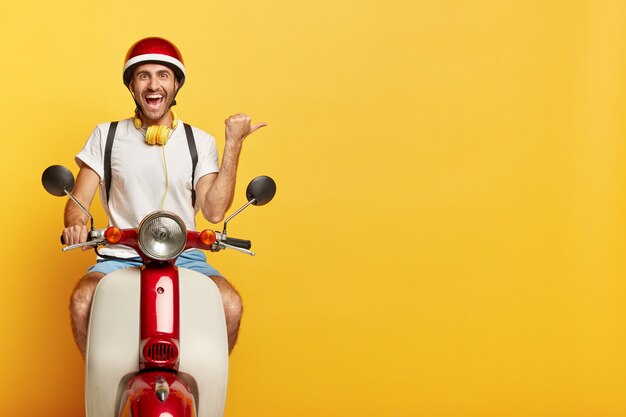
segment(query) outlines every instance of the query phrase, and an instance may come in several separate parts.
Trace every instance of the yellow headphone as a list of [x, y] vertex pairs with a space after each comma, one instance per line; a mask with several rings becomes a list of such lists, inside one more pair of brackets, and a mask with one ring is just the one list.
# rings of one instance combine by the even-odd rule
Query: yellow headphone
[[[173, 117], [173, 121], [171, 127], [159, 125], [152, 125], [147, 127], [145, 133], [145, 138], [146, 142], [150, 145], [165, 145], [169, 139], [171, 134], [171, 131], [177, 127], [178, 123], [178, 119], [176, 114], [172, 108], [171, 110]], [[139, 129], [143, 129], [143, 124], [138, 112], [136, 110], [133, 121], [135, 128]]]

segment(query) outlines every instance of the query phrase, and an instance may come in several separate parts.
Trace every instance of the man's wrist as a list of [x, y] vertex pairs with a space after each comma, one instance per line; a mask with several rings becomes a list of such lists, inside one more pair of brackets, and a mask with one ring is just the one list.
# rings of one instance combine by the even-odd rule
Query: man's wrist
[[235, 151], [240, 152], [242, 147], [242, 141], [238, 141], [234, 139], [227, 139], [225, 143], [225, 149], [229, 149]]

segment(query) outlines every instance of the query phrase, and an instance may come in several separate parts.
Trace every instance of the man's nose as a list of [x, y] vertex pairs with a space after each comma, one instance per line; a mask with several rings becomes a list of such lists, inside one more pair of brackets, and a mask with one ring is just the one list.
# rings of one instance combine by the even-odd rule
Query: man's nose
[[151, 77], [148, 84], [148, 88], [151, 90], [157, 90], [159, 86], [157, 77]]

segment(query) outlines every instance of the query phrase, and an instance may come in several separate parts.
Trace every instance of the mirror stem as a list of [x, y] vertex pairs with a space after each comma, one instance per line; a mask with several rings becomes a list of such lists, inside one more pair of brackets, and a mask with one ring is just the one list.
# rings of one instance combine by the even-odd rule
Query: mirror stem
[[227, 218], [224, 222], [223, 230], [222, 232], [225, 237], [226, 235], [227, 223], [234, 217], [237, 215], [247, 207], [252, 204], [253, 204], [257, 201], [254, 198], [249, 201], [243, 206]]
[[64, 189], [64, 193], [70, 197], [88, 216], [90, 220], [91, 227], [91, 231], [95, 230], [94, 229], [94, 221], [92, 216], [89, 212], [71, 193], [66, 190], [68, 189]]

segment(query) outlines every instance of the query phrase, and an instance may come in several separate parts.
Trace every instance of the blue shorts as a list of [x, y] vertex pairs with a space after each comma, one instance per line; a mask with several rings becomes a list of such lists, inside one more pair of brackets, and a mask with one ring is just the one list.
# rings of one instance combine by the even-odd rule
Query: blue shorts
[[[196, 271], [208, 276], [223, 276], [213, 267], [206, 263], [206, 257], [203, 251], [197, 250], [190, 250], [182, 253], [176, 261], [176, 266]], [[104, 274], [108, 274], [116, 270], [124, 268], [143, 265], [140, 257], [133, 257], [126, 259], [98, 259], [97, 263], [89, 268], [87, 272], [100, 272]]]

